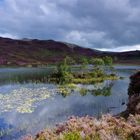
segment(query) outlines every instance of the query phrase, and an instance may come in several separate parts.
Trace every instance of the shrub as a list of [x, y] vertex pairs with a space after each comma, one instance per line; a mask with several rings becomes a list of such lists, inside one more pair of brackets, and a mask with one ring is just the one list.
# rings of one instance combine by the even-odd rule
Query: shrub
[[83, 57], [79, 60], [81, 60], [82, 67], [81, 65], [82, 68], [86, 68], [86, 67], [89, 63], [88, 64], [88, 59], [85, 57]]
[[91, 60], [91, 64], [96, 65], [94, 66], [99, 66], [104, 65], [104, 63], [103, 59], [99, 58], [94, 58]]
[[87, 89], [83, 88], [82, 87], [79, 91], [79, 92], [81, 96], [85, 96], [87, 93], [88, 92]]
[[130, 115], [126, 121], [124, 118], [118, 117], [113, 117], [110, 115], [104, 115], [98, 120], [93, 117], [86, 116], [84, 117], [71, 117], [69, 120], [62, 124], [57, 125], [55, 129], [51, 129], [49, 130], [47, 129], [37, 134], [35, 139], [30, 138], [25, 140], [41, 140], [43, 137], [43, 140], [132, 140], [139, 140], [140, 138], [140, 134], [139, 123], [136, 121], [140, 119], [140, 115], [134, 115], [136, 116]]
[[69, 133], [64, 133], [63, 140], [82, 140], [82, 138], [78, 132], [67, 132]]
[[104, 71], [102, 69], [98, 68], [94, 68], [92, 72], [91, 71], [91, 76], [95, 78], [100, 77], [104, 77], [105, 75]]
[[103, 58], [104, 64], [107, 66], [112, 66], [113, 61], [112, 58], [113, 57], [106, 56], [104, 57]]
[[57, 68], [57, 74], [56, 75], [58, 79], [59, 84], [71, 83], [70, 82], [72, 81], [73, 77], [73, 75], [71, 74], [69, 66], [68, 67], [67, 63], [65, 58], [63, 63], [58, 65]]

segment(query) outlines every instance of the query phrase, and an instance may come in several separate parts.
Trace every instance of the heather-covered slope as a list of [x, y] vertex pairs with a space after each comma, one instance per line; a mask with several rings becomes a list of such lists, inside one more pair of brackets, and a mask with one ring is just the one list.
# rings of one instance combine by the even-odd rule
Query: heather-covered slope
[[122, 118], [117, 118], [113, 117], [110, 115], [104, 115], [106, 116], [102, 116], [102, 118], [98, 120], [93, 117], [89, 117], [89, 116], [78, 118], [80, 117], [72, 117], [66, 122], [57, 126], [55, 129], [51, 130], [45, 130], [37, 134], [34, 139], [32, 136], [27, 136], [22, 139], [25, 140], [139, 140], [140, 138], [140, 126], [139, 128], [140, 115], [136, 115], [134, 116], [130, 115], [128, 119], [126, 120]]
[[20, 66], [25, 66], [30, 65], [34, 66], [41, 65], [45, 65], [51, 63], [56, 63], [64, 59], [64, 57], [69, 56], [73, 58], [78, 62], [80, 57], [84, 56], [89, 58], [91, 57], [106, 56], [104, 55], [112, 56], [117, 63], [121, 62], [122, 63], [133, 63], [140, 64], [140, 51], [135, 51], [119, 53], [109, 52], [104, 52], [92, 49], [86, 48], [81, 47], [76, 45], [57, 41], [49, 40], [38, 40], [36, 39], [32, 40], [26, 39], [20, 40], [16, 40], [5, 38], [0, 38], [0, 65], [7, 65], [11, 66], [15, 65]]

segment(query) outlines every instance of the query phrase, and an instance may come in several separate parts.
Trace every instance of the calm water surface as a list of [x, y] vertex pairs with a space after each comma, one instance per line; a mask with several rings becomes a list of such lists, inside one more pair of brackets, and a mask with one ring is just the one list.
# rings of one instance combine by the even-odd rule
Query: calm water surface
[[45, 75], [52, 71], [52, 69], [38, 68], [0, 68], [0, 140], [18, 140], [22, 136], [28, 133], [33, 134], [42, 129], [52, 127], [57, 123], [62, 122], [72, 115], [81, 116], [89, 115], [93, 116], [98, 117], [102, 114], [106, 113], [110, 113], [114, 115], [119, 113], [125, 110], [128, 98], [127, 91], [129, 83], [129, 76], [133, 73], [140, 68], [139, 66], [115, 66], [118, 75], [125, 78], [121, 80], [111, 81], [107, 81], [93, 85], [84, 85], [78, 84], [73, 89], [65, 87], [65, 90], [69, 93], [68, 96], [64, 96], [61, 88], [53, 84], [43, 83], [45, 79]]

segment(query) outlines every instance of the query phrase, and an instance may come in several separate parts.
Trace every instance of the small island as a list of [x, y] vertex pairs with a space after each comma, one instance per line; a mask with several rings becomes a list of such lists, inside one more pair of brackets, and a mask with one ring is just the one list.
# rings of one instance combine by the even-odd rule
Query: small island
[[75, 60], [69, 57], [66, 57], [63, 62], [58, 64], [54, 73], [49, 76], [48, 80], [50, 81], [54, 81], [59, 84], [91, 84], [99, 82], [103, 82], [105, 80], [115, 80], [119, 78], [116, 74], [112, 64], [113, 64], [113, 61], [111, 57], [107, 56], [106, 56], [102, 58], [93, 58], [89, 60], [86, 58], [81, 58], [81, 61], [79, 65], [74, 65]]

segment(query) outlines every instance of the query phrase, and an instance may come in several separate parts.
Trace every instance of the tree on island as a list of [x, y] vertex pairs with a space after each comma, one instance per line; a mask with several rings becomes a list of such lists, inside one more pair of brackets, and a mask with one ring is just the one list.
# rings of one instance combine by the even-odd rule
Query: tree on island
[[68, 56], [66, 56], [65, 60], [67, 65], [72, 65], [76, 64], [76, 62], [72, 57]]
[[83, 82], [90, 81], [88, 82], [95, 81], [95, 79], [100, 80], [102, 80], [109, 76], [115, 76], [111, 74], [107, 74], [110, 72], [106, 71], [111, 68], [112, 68], [112, 59], [111, 57], [97, 58], [93, 58], [91, 61], [91, 62], [93, 65], [93, 69], [91, 70], [87, 68], [88, 69], [85, 69], [89, 63], [87, 58], [83, 57], [81, 59], [81, 65], [82, 71], [78, 71], [77, 73], [72, 72], [72, 68], [70, 65], [73, 62], [71, 58], [67, 57], [63, 60], [63, 62], [58, 65], [57, 66], [57, 70], [55, 74], [54, 73], [54, 77], [59, 84], [67, 84], [73, 82], [77, 83], [76, 82], [78, 81]]
[[89, 63], [87, 58], [86, 57], [82, 57], [80, 58], [81, 68], [85, 69], [86, 67]]
[[91, 61], [92, 65], [93, 63], [93, 67], [92, 76], [95, 77], [101, 77], [105, 75], [103, 68], [100, 67], [103, 66], [104, 66], [104, 62], [102, 58], [93, 58]]
[[113, 75], [115, 72], [115, 70], [113, 66], [113, 61], [112, 57], [108, 56], [104, 56], [106, 57], [103, 57], [104, 63], [106, 67], [107, 71], [111, 71]]
[[71, 83], [70, 82], [72, 81], [73, 75], [72, 76], [70, 68], [67, 63], [67, 59], [65, 58], [62, 63], [58, 64], [57, 69], [57, 75], [59, 84]]
[[106, 75], [106, 71], [107, 72], [111, 71], [113, 74], [114, 70], [114, 69], [112, 65], [113, 63], [112, 57], [106, 56], [102, 58], [93, 58], [91, 61], [92, 66], [93, 64], [93, 69], [92, 76], [95, 77], [102, 77]]
[[103, 58], [104, 64], [107, 66], [112, 66], [113, 62], [113, 61], [112, 57], [106, 56], [104, 57]]

